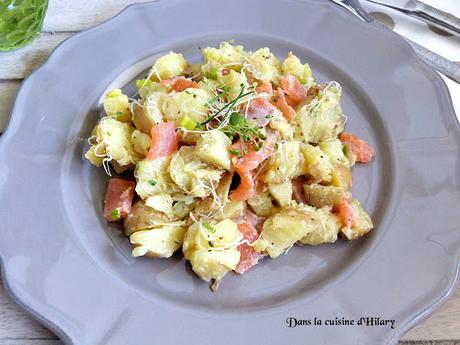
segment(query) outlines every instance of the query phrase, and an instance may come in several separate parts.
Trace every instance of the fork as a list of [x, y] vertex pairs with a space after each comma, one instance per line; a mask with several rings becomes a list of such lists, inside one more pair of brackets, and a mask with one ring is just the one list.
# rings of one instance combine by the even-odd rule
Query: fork
[[[460, 84], [460, 66], [453, 62], [430, 50], [416, 43], [405, 37], [397, 34], [402, 38], [410, 45], [418, 56], [426, 63], [430, 66]], [[375, 21], [373, 17], [362, 8], [358, 0], [329, 0], [344, 8], [356, 16], [363, 21], [369, 23], [374, 23], [374, 25], [378, 25], [383, 27], [383, 25]]]

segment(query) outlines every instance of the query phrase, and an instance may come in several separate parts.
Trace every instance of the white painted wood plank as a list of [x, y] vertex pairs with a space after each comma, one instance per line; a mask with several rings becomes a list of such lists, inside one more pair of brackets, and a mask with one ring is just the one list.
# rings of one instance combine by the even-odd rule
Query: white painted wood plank
[[460, 285], [459, 285], [451, 298], [449, 299], [436, 311], [426, 320], [408, 332], [401, 340], [460, 340]]
[[21, 79], [27, 76], [44, 62], [50, 53], [57, 45], [70, 36], [70, 34], [66, 33], [53, 34], [47, 33], [43, 33], [29, 45], [19, 50], [0, 55], [0, 79]]
[[[15, 339], [0, 339], [0, 345], [64, 345], [61, 341], [57, 339], [31, 339], [17, 338], [19, 339], [13, 338]], [[460, 341], [452, 340], [454, 341], [402, 341], [397, 344], [399, 345], [460, 345]]]
[[39, 338], [44, 339], [56, 339], [56, 336], [36, 321], [29, 316], [13, 303], [7, 295], [3, 287], [0, 282], [0, 339], [32, 338], [37, 339]]
[[149, 2], [149, 0], [112, 0], [108, 1], [104, 0], [81, 0], [77, 1], [71, 0], [54, 0], [49, 3], [48, 11], [45, 18], [44, 31], [77, 31], [85, 29], [101, 23], [109, 19], [118, 13], [127, 6], [132, 3]]
[[63, 345], [63, 344], [60, 340], [42, 339], [0, 339], [0, 345]]
[[20, 81], [10, 81], [6, 82], [0, 82], [0, 134], [5, 130], [7, 120], [9, 116], [10, 111], [13, 99], [20, 84]]

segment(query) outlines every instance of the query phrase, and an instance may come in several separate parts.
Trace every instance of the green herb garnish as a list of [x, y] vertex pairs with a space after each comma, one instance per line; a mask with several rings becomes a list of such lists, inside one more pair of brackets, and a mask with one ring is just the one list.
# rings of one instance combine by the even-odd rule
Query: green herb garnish
[[234, 112], [230, 115], [229, 124], [233, 126], [237, 126], [244, 121], [244, 117], [240, 114], [238, 112]]
[[155, 180], [151, 179], [152, 180], [148, 180], [148, 182], [151, 186], [155, 186], [157, 183]]
[[178, 123], [180, 127], [182, 127], [188, 130], [192, 130], [196, 129], [197, 123], [196, 121], [192, 120], [189, 116], [185, 115], [183, 116], [182, 116]]
[[140, 80], [136, 80], [135, 84], [137, 89], [139, 90], [145, 87], [148, 87], [152, 85], [152, 81], [149, 79], [138, 79]]
[[233, 139], [236, 135], [240, 138], [245, 142], [252, 142], [254, 147], [259, 149], [263, 146], [263, 142], [266, 138], [264, 134], [261, 132], [261, 128], [252, 120], [246, 118], [241, 114], [237, 112], [233, 112], [230, 116], [228, 124], [222, 129], [226, 135]]
[[210, 247], [214, 247], [214, 245], [212, 241], [208, 241], [208, 243]]
[[218, 100], [223, 98], [223, 97], [229, 93], [230, 89], [229, 87], [223, 87], [221, 92], [206, 103], [206, 106], [210, 106]]
[[206, 77], [212, 79], [217, 80], [218, 76], [217, 72], [217, 68], [213, 68], [207, 72], [206, 73]]
[[217, 232], [216, 231], [216, 230], [213, 226], [206, 222], [204, 222], [202, 223], [204, 228], [210, 232], [213, 233]]
[[115, 209], [111, 212], [111, 216], [112, 220], [116, 221], [121, 219], [121, 214], [119, 209], [117, 209], [119, 208]]
[[214, 114], [213, 115], [208, 117], [208, 119], [201, 123], [201, 125], [205, 125], [210, 122], [214, 119], [218, 117], [219, 115], [225, 111], [222, 122], [223, 121], [229, 116], [230, 112], [235, 106], [239, 100], [246, 96], [253, 94], [256, 90], [249, 91], [245, 93], [245, 88], [244, 84], [240, 84], [241, 89], [238, 95], [233, 100], [226, 104], [222, 107]]
[[255, 151], [259, 151], [263, 146], [264, 142], [262, 141], [258, 142], [258, 143], [253, 146], [255, 147], [253, 147]]
[[241, 152], [237, 149], [232, 149], [228, 150], [234, 155], [235, 155], [239, 158], [241, 158], [242, 157]]

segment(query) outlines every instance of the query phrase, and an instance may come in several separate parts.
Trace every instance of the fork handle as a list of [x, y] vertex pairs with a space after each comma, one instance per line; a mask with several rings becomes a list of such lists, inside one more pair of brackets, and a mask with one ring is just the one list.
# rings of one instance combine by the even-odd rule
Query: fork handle
[[460, 18], [457, 17], [449, 13], [436, 8], [429, 5], [421, 1], [413, 0], [408, 3], [410, 10], [409, 14], [434, 26], [450, 33], [454, 35], [460, 36]]
[[450, 78], [460, 84], [460, 65], [457, 64], [447, 59], [424, 47], [402, 36], [401, 37], [405, 39], [414, 50], [420, 58], [433, 68]]

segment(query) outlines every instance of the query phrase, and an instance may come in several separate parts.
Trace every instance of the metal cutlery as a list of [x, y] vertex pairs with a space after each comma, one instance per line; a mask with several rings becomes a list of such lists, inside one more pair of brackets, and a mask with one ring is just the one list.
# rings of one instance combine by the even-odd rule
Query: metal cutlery
[[460, 36], [460, 18], [431, 6], [420, 1], [414, 0], [366, 0], [366, 1], [385, 6], [386, 7], [394, 9], [406, 14], [414, 18], [421, 20], [438, 28], [448, 32], [454, 35]]
[[[460, 66], [453, 62], [430, 50], [412, 41], [405, 37], [400, 36], [409, 44], [420, 58], [430, 66], [460, 84]], [[373, 17], [366, 12], [361, 6], [358, 0], [331, 0], [336, 4], [346, 9], [363, 21], [377, 25], [383, 25], [375, 21]]]

